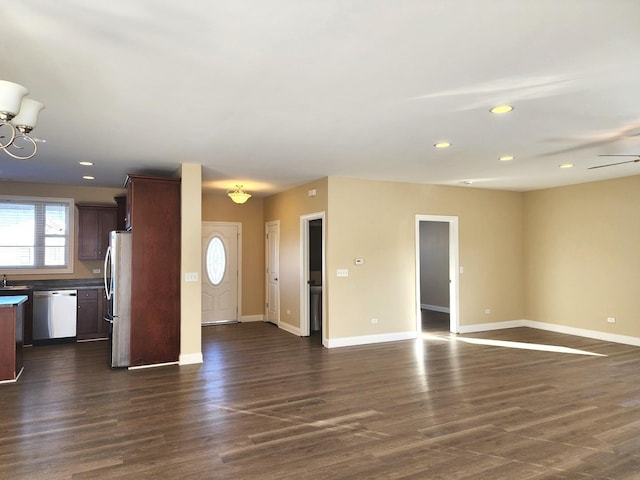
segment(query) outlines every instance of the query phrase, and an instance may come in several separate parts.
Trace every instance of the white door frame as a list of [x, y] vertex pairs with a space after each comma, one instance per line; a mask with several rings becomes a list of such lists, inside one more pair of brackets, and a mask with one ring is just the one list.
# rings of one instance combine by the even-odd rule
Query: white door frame
[[[278, 260], [280, 257], [279, 253], [280, 235], [280, 220], [274, 220], [265, 223], [265, 300], [264, 321], [269, 323], [269, 313], [268, 309], [269, 291], [269, 241], [267, 237], [269, 231], [269, 227], [273, 226], [277, 227], [278, 233]], [[281, 315], [280, 302], [280, 289], [279, 287], [280, 283], [278, 278], [277, 302], [278, 306], [277, 317], [275, 325], [280, 328], [280, 319]], [[278, 274], [280, 277], [280, 268], [278, 264]]]
[[[237, 242], [237, 295], [237, 322], [241, 321], [242, 315], [242, 223], [240, 222], [207, 221], [202, 221], [202, 228], [209, 226], [211, 227], [220, 226], [236, 226], [238, 231]], [[203, 274], [206, 274], [206, 270], [203, 268]]]
[[323, 211], [300, 216], [300, 336], [310, 336], [310, 307], [309, 276], [309, 223], [313, 220], [322, 220], [322, 295], [321, 299], [322, 323], [322, 345], [327, 346], [326, 305], [326, 290], [327, 286], [326, 265], [326, 229], [325, 212]]
[[421, 316], [420, 287], [420, 222], [446, 222], [449, 226], [449, 278], [450, 282], [449, 286], [450, 306], [450, 332], [458, 334], [460, 330], [459, 319], [459, 249], [458, 226], [458, 216], [424, 215], [416, 215], [415, 230], [416, 262], [416, 331], [420, 339], [422, 328]]

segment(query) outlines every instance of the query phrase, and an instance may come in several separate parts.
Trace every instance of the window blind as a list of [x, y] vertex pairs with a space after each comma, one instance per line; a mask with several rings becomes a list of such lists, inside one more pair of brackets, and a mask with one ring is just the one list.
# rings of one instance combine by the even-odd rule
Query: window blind
[[71, 209], [73, 205], [73, 199], [63, 199], [20, 197], [6, 197], [0, 197], [0, 268], [9, 269], [36, 269], [65, 268], [70, 265], [71, 254], [70, 229]]

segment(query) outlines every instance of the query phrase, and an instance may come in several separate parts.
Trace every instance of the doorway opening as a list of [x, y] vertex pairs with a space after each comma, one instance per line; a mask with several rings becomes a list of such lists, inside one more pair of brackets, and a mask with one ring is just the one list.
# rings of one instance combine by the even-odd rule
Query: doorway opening
[[301, 249], [301, 270], [302, 274], [301, 295], [300, 335], [310, 337], [322, 345], [326, 342], [325, 305], [325, 297], [324, 292], [326, 280], [325, 271], [325, 237], [324, 212], [301, 216], [301, 238], [302, 242]]
[[459, 332], [458, 304], [459, 267], [458, 252], [458, 218], [445, 216], [416, 215], [416, 295], [417, 303], [416, 326], [418, 333]]

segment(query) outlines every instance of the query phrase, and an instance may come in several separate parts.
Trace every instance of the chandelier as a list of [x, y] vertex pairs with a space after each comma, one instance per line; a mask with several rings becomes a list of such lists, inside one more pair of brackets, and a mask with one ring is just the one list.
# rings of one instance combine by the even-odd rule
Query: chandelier
[[227, 191], [227, 194], [235, 204], [244, 204], [252, 195], [248, 193], [242, 189], [243, 185], [236, 185], [235, 190], [231, 190]]
[[35, 140], [28, 135], [36, 125], [39, 112], [45, 107], [41, 102], [25, 98], [29, 91], [21, 85], [0, 79], [0, 148], [11, 157], [22, 160], [31, 158], [37, 153], [37, 145]]

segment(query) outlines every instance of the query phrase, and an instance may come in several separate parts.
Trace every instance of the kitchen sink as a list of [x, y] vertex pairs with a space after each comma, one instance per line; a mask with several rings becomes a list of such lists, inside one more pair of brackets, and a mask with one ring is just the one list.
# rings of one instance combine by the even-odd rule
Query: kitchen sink
[[31, 288], [29, 285], [9, 285], [5, 286], [0, 286], [0, 291], [4, 291], [21, 290], [27, 290]]

